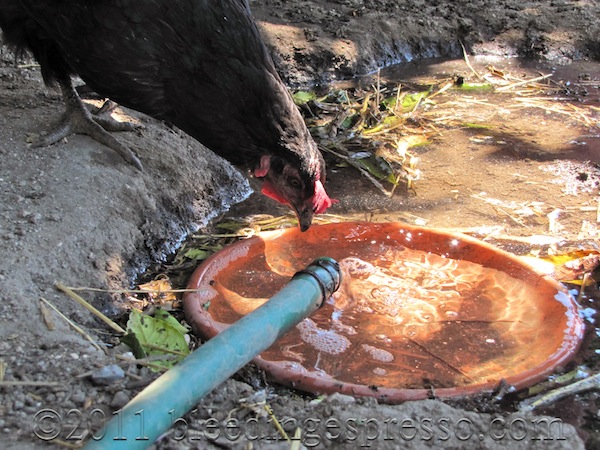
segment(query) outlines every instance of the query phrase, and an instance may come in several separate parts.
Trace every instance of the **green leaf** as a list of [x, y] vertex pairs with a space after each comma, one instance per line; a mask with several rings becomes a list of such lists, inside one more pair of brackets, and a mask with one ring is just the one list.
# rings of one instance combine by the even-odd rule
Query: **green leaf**
[[346, 130], [353, 126], [355, 122], [359, 116], [358, 114], [354, 114], [346, 117], [342, 123], [339, 127], [341, 129]]
[[397, 102], [397, 97], [395, 96], [391, 97], [385, 98], [381, 101], [381, 105], [389, 109], [394, 109], [395, 106]]
[[[184, 335], [188, 333], [189, 329], [183, 325], [174, 317], [165, 310], [161, 308], [158, 308], [155, 313], [154, 318], [158, 320], [162, 320]], [[186, 346], [187, 348], [187, 343]]]
[[127, 334], [123, 341], [132, 348], [136, 357], [141, 358], [149, 356], [172, 356], [172, 358], [156, 361], [154, 364], [160, 368], [170, 368], [189, 353], [189, 349], [185, 337], [188, 330], [166, 311], [158, 308], [154, 317], [146, 315], [135, 309], [133, 309], [130, 314], [127, 326]]
[[374, 156], [368, 158], [358, 159], [356, 162], [369, 172], [373, 176], [381, 180], [385, 180], [389, 179], [390, 173], [389, 169], [389, 165], [383, 160]]
[[121, 342], [125, 344], [130, 347], [135, 357], [139, 359], [145, 358], [148, 355], [138, 339], [134, 333], [129, 332], [121, 338]]
[[313, 92], [301, 91], [297, 91], [297, 92], [293, 94], [293, 99], [296, 104], [296, 105], [300, 106], [305, 104], [311, 101], [316, 99], [316, 94]]
[[464, 83], [456, 86], [457, 90], [472, 91], [480, 91], [485, 92], [492, 91], [493, 89], [493, 85], [489, 83]]
[[391, 115], [386, 117], [375, 126], [371, 128], [363, 130], [362, 135], [366, 136], [391, 130], [403, 124], [405, 120], [402, 116]]
[[348, 94], [349, 93], [345, 90], [342, 89], [338, 90], [330, 91], [326, 97], [325, 96], [324, 101], [336, 103], [349, 103], [350, 101]]
[[430, 93], [426, 91], [410, 94], [405, 95], [402, 99], [401, 105], [404, 110], [413, 110], [418, 103]]
[[187, 251], [184, 253], [184, 257], [194, 260], [203, 260], [209, 257], [212, 253], [210, 251], [194, 248], [196, 249], [191, 249]]
[[223, 222], [218, 224], [217, 225], [217, 229], [235, 232], [248, 225], [247, 224], [240, 221], [236, 221], [234, 220], [232, 221]]
[[475, 129], [489, 129], [493, 128], [489, 125], [477, 123], [465, 122], [462, 125], [468, 128]]

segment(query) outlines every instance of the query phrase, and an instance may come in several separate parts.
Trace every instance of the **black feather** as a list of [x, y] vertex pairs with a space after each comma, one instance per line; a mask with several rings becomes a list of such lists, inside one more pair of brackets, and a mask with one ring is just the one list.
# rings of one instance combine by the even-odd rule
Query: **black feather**
[[0, 6], [0, 25], [8, 42], [21, 49], [28, 48], [40, 63], [45, 81], [49, 82], [64, 75], [77, 74], [97, 92], [124, 105], [172, 123], [196, 138], [217, 153], [235, 164], [254, 165], [261, 154], [272, 154], [297, 163], [311, 176], [317, 175], [316, 170], [324, 171], [322, 160], [270, 58], [252, 18], [245, 0], [3, 0]]
[[276, 71], [245, 0], [1, 0], [0, 5], [0, 24], [7, 42], [18, 50], [29, 49], [40, 64], [44, 79], [48, 84], [56, 80], [64, 87], [71, 75], [77, 74], [96, 92], [121, 104], [174, 124], [235, 165], [244, 165], [255, 171], [268, 155], [273, 164], [264, 179], [274, 197], [290, 204], [303, 219], [302, 229], [309, 227], [313, 211], [322, 211], [332, 203], [321, 186], [325, 179], [324, 162], [291, 97]]

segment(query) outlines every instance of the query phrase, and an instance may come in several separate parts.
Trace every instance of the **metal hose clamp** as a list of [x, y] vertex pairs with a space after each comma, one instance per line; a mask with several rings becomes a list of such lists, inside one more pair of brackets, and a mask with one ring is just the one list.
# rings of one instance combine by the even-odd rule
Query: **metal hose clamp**
[[332, 258], [326, 257], [320, 257], [312, 262], [306, 269], [300, 271], [295, 274], [294, 278], [299, 275], [304, 274], [312, 276], [318, 283], [322, 293], [321, 305], [335, 292], [339, 289], [341, 282], [341, 272], [338, 262]]

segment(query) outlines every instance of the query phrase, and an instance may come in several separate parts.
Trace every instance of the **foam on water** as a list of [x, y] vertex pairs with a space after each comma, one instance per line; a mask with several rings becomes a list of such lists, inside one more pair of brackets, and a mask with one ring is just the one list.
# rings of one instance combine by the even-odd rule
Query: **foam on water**
[[350, 347], [350, 341], [344, 336], [339, 334], [333, 330], [326, 330], [318, 326], [314, 321], [308, 318], [298, 324], [296, 327], [300, 332], [300, 336], [303, 341], [309, 344], [319, 351], [334, 355], [345, 352]]

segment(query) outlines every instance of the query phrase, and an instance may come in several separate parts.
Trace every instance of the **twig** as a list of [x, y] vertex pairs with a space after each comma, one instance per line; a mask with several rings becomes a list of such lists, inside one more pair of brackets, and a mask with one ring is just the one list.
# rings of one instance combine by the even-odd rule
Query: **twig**
[[[83, 444], [80, 442], [71, 442], [65, 441], [61, 439], [54, 439], [52, 442], [57, 445], [63, 447], [65, 447], [71, 449], [77, 449], [75, 450], [81, 449]], [[82, 437], [83, 439], [88, 432], [90, 431], [86, 431]]]
[[435, 92], [428, 96], [428, 100], [430, 100], [436, 96], [441, 94], [445, 92], [449, 89], [454, 85], [454, 82], [450, 81], [440, 88]]
[[589, 282], [591, 277], [591, 273], [589, 272], [585, 272], [582, 279], [581, 286], [578, 293], [577, 298], [576, 300], [578, 304], [582, 304], [582, 300], [585, 290], [585, 289]]
[[98, 310], [77, 294], [71, 289], [60, 282], [55, 283], [56, 288], [62, 291], [74, 300], [87, 309], [108, 325], [111, 328], [115, 331], [119, 333], [125, 334], [127, 330], [125, 330], [105, 315]]
[[116, 354], [115, 358], [130, 364], [139, 364], [146, 365], [154, 362], [167, 361], [171, 361], [176, 359], [174, 355], [156, 355], [148, 356], [143, 358], [135, 359], [130, 358], [126, 356]]
[[[87, 287], [76, 287], [64, 286], [73, 291], [78, 291], [99, 292], [115, 294], [139, 294], [158, 293], [160, 294], [177, 293], [198, 292], [198, 289], [167, 289], [163, 290], [159, 289], [130, 289], [132, 290], [124, 289], [107, 289]], [[213, 237], [219, 238], [236, 237], [241, 237], [237, 235], [206, 235], [212, 238]]]
[[66, 383], [60, 382], [55, 382], [33, 381], [16, 381], [8, 380], [6, 381], [0, 381], [0, 387], [4, 387], [27, 386], [36, 387], [53, 386], [61, 386]]
[[44, 298], [40, 296], [40, 300], [42, 301], [51, 308], [63, 319], [76, 331], [89, 341], [100, 351], [104, 351], [94, 340], [90, 335], [86, 333], [83, 329], [76, 324], [59, 311], [54, 305]]
[[529, 411], [552, 404], [568, 396], [573, 395], [593, 389], [598, 389], [600, 386], [600, 373], [584, 379], [541, 395], [527, 399], [519, 403], [518, 409], [522, 411]]
[[380, 68], [378, 68], [377, 71], [377, 78], [376, 97], [376, 107], [379, 108], [380, 102]]
[[525, 80], [505, 86], [500, 87], [496, 88], [496, 92], [503, 92], [514, 88], [532, 83], [546, 79], [552, 76], [552, 74], [548, 74], [544, 75], [527, 80]]
[[401, 105], [401, 95], [402, 97], [401, 91], [401, 87], [402, 87], [401, 83], [399, 83], [397, 88], [396, 99], [393, 112], [396, 113], [397, 113], [399, 105], [400, 107]]
[[169, 368], [155, 363], [158, 362], [164, 361], [167, 362], [175, 362], [176, 360], [175, 355], [162, 355], [150, 356], [143, 358], [133, 360], [122, 355], [116, 355], [116, 358], [127, 363], [132, 364], [144, 366], [159, 371], [166, 372]]
[[298, 426], [295, 431], [292, 443], [290, 447], [290, 450], [299, 450], [302, 448], [304, 448], [301, 443], [302, 439], [302, 429]]
[[43, 304], [45, 303], [40, 302], [39, 304], [40, 312], [42, 315], [43, 320], [45, 324], [49, 331], [53, 331], [55, 329], [55, 325], [49, 309]]
[[466, 50], [462, 42], [460, 42], [461, 47], [463, 52], [463, 56], [465, 61], [467, 65], [476, 77], [481, 80], [485, 79], [474, 69], [469, 60], [469, 58]]
[[264, 408], [272, 420], [275, 427], [279, 433], [286, 441], [291, 442], [291, 440], [275, 415], [270, 405], [266, 404], [265, 403]]
[[141, 343], [142, 347], [144, 347], [152, 350], [156, 350], [160, 351], [164, 353], [169, 353], [173, 355], [180, 356], [186, 357], [189, 354], [181, 351], [173, 349], [171, 349], [161, 346], [149, 343]]
[[323, 146], [319, 146], [319, 148], [332, 154], [336, 156], [354, 167], [358, 170], [378, 188], [382, 193], [388, 197], [392, 197], [391, 196], [390, 192], [385, 189], [381, 183], [365, 170], [357, 163], [353, 159], [338, 152], [332, 149]]

